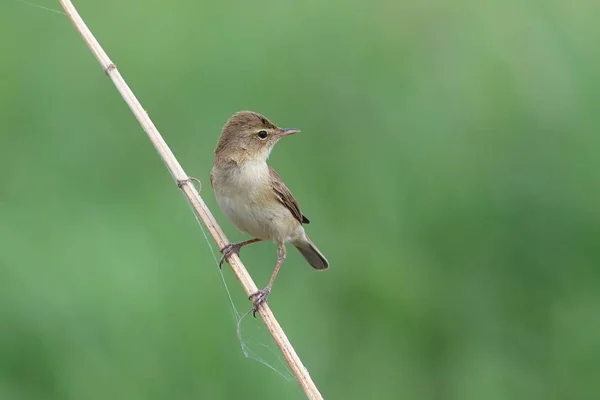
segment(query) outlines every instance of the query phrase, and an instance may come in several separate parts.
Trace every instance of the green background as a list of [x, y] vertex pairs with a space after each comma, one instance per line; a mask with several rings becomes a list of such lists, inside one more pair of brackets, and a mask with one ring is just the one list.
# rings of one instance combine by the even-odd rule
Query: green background
[[[188, 174], [204, 181], [202, 195], [232, 241], [245, 239], [219, 211], [207, 180], [221, 126], [234, 111], [249, 109], [263, 113], [279, 125], [302, 128], [302, 133], [279, 142], [269, 161], [284, 178], [312, 222], [306, 230], [331, 262], [331, 270], [317, 274], [292, 248], [269, 300], [272, 308], [326, 399], [600, 399], [600, 86], [600, 4], [596, 1], [321, 1], [108, 1], [77, 1], [80, 12], [156, 124]], [[236, 322], [214, 258], [191, 211], [130, 111], [66, 17], [11, 0], [2, 0], [0, 16], [0, 399], [303, 399], [304, 395], [280, 360], [261, 320], [243, 319], [243, 341], [257, 357], [245, 358], [236, 337]], [[276, 258], [275, 245], [266, 242], [243, 250], [242, 258], [259, 286], [265, 286]], [[222, 269], [237, 311], [243, 314], [250, 306], [228, 267]], [[39, 0], [38, 4], [58, 9], [56, 2]]]

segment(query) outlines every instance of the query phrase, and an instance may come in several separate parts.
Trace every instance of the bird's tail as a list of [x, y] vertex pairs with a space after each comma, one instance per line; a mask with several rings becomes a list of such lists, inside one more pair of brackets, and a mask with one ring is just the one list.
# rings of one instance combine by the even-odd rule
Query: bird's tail
[[297, 248], [307, 261], [312, 267], [318, 270], [324, 270], [329, 267], [329, 263], [325, 257], [317, 248], [307, 236], [304, 240], [298, 241], [292, 244]]

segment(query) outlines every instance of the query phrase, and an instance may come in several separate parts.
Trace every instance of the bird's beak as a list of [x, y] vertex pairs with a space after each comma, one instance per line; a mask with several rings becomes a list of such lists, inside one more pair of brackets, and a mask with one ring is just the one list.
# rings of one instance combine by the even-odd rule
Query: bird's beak
[[279, 135], [282, 137], [294, 134], [300, 132], [300, 130], [299, 129], [291, 128], [281, 128], [279, 131]]

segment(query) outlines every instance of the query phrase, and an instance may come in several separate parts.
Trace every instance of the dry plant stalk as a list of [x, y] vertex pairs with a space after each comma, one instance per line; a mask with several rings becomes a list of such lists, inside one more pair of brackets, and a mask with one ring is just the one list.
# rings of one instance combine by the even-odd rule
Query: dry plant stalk
[[[170, 171], [173, 177], [198, 216], [205, 225], [218, 246], [222, 248], [229, 242], [208, 208], [189, 178], [133, 93], [124, 80], [114, 64], [108, 57], [69, 0], [60, 0], [61, 5], [86, 43], [116, 87], [132, 111]], [[262, 304], [258, 311], [278, 347], [308, 398], [317, 400], [323, 398], [275, 317], [267, 304]], [[240, 282], [245, 292], [249, 295], [257, 291], [258, 289], [238, 256], [234, 255], [229, 259], [229, 263], [234, 273]]]

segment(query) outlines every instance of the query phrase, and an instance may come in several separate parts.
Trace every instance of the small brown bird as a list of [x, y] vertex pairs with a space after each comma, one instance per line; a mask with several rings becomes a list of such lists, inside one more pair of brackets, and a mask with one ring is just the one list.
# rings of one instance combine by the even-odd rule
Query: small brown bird
[[241, 247], [264, 240], [274, 241], [278, 247], [278, 259], [268, 285], [250, 296], [254, 306], [254, 313], [267, 298], [286, 255], [285, 243], [290, 242], [296, 247], [312, 267], [318, 270], [328, 269], [328, 261], [312, 242], [306, 234], [303, 225], [310, 222], [302, 213], [297, 202], [278, 174], [266, 162], [273, 147], [281, 138], [299, 132], [298, 129], [280, 128], [272, 123], [264, 116], [250, 111], [241, 111], [232, 116], [224, 126], [215, 153], [215, 158], [211, 174], [211, 184], [214, 189], [217, 201], [224, 214], [228, 216], [238, 229], [249, 234], [255, 238], [238, 243], [230, 244], [221, 249], [223, 255], [221, 262], [232, 255], [239, 254]]

